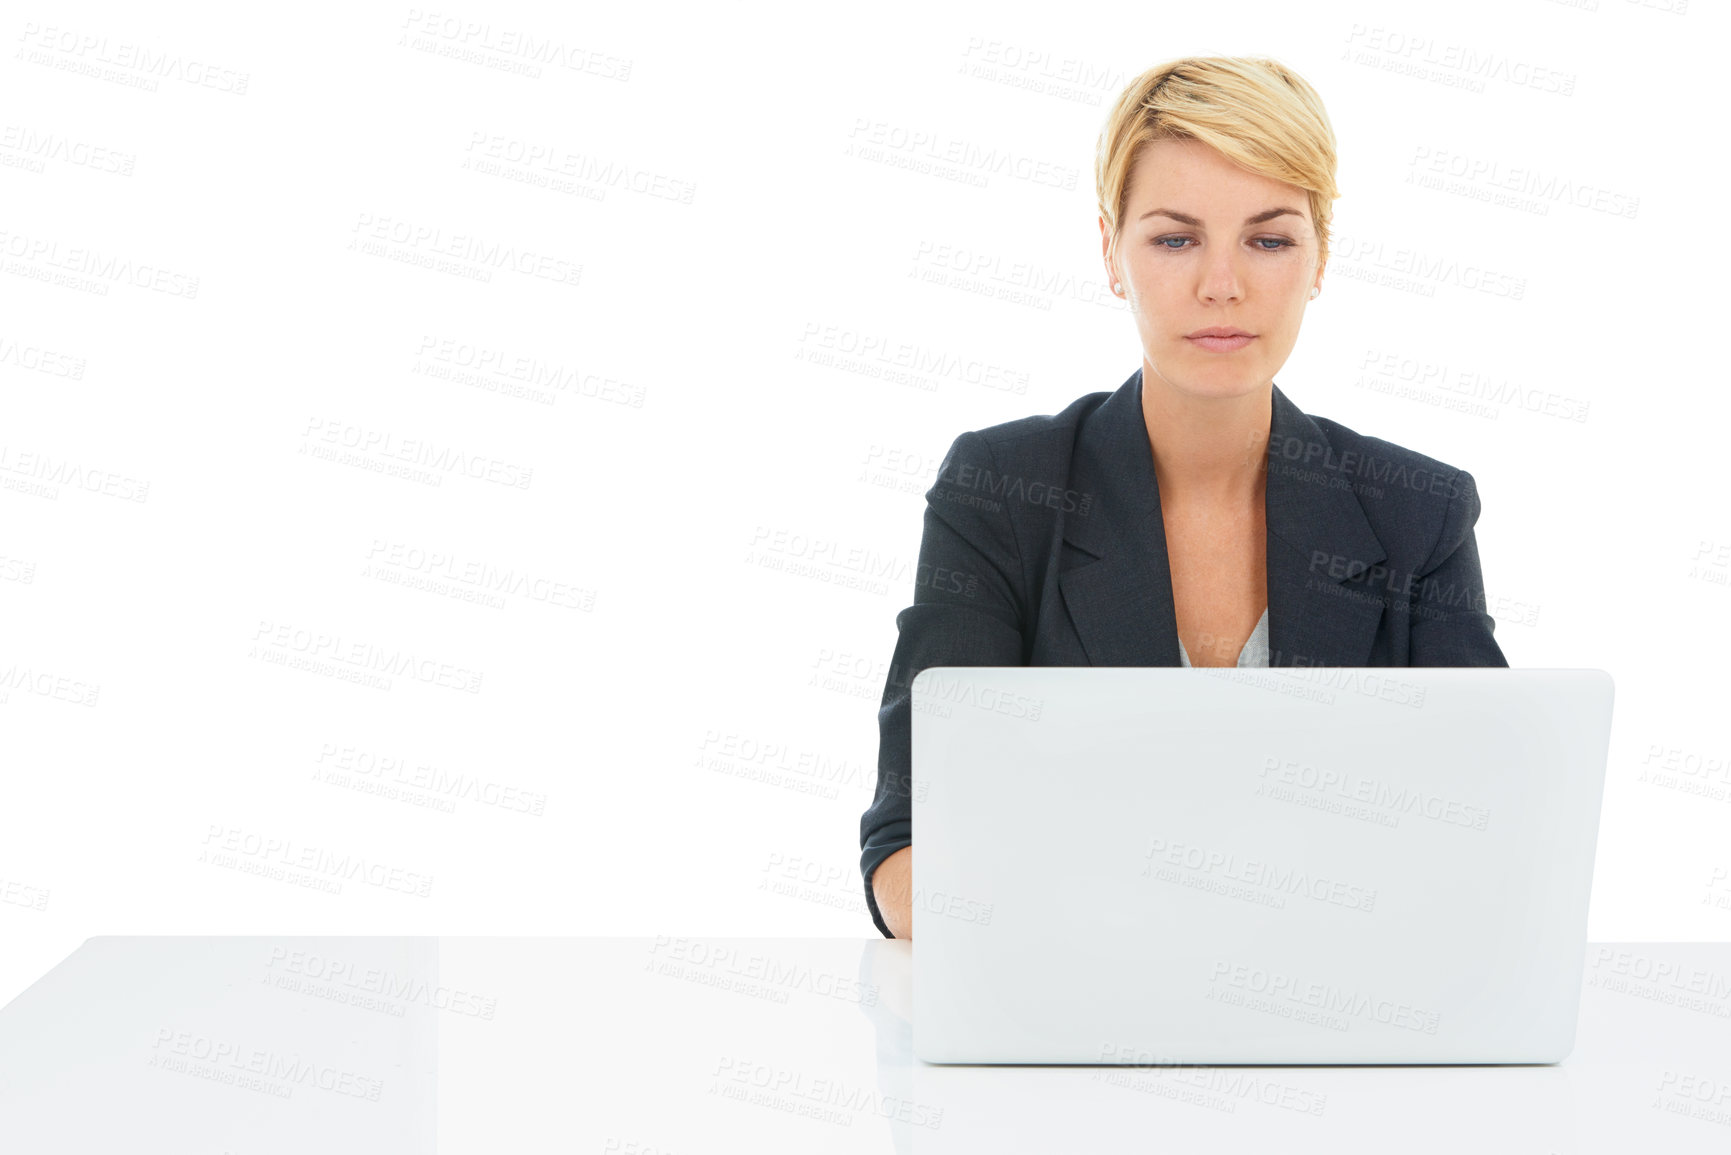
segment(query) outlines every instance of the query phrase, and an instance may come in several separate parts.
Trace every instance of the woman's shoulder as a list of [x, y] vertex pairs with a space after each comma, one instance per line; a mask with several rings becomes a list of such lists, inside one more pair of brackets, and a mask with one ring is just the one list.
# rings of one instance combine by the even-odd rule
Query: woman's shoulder
[[1464, 468], [1391, 439], [1365, 434], [1336, 420], [1306, 414], [1329, 442], [1329, 466], [1352, 492], [1368, 524], [1399, 565], [1415, 565], [1432, 556], [1449, 554], [1470, 532], [1482, 509], [1476, 479]]
[[1082, 395], [1057, 412], [1028, 415], [973, 429], [963, 435], [976, 438], [997, 450], [1039, 456], [1041, 448], [1065, 446], [1073, 443], [1077, 431], [1087, 416], [1113, 395], [1109, 390]]
[[1112, 395], [1107, 391], [1080, 396], [1057, 412], [1028, 415], [967, 430], [954, 438], [940, 470], [940, 481], [961, 481], [971, 487], [1001, 488], [1006, 486], [1021, 490], [1031, 487], [1043, 491], [1056, 485], [1060, 488], [1071, 472], [1079, 436], [1090, 414]]
[[[1113, 394], [1101, 392], [1083, 395], [1055, 413], [1033, 414], [975, 428], [957, 435], [942, 460], [927, 501], [951, 520], [988, 515], [1022, 524], [1029, 519], [1050, 518], [1060, 511], [1086, 513], [1092, 499], [1074, 489], [1077, 447], [1088, 416]], [[1024, 526], [1025, 532], [1037, 534], [1038, 530]]]
[[1306, 414], [1328, 439], [1332, 467], [1349, 476], [1362, 497], [1382, 491], [1394, 494], [1410, 493], [1451, 498], [1472, 483], [1471, 475], [1461, 467], [1405, 444], [1362, 432], [1337, 420], [1312, 414]]

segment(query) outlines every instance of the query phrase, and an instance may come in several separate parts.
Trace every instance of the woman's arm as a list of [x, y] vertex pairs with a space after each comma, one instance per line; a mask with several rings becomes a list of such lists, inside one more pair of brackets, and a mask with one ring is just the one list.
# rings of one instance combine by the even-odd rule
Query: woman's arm
[[1494, 638], [1495, 619], [1487, 611], [1483, 577], [1473, 528], [1481, 512], [1481, 503], [1475, 480], [1466, 470], [1458, 470], [1451, 483], [1451, 497], [1435, 547], [1418, 575], [1411, 603], [1409, 666], [1507, 667], [1509, 663]]
[[989, 443], [975, 431], [959, 435], [941, 463], [937, 480], [928, 492], [912, 603], [897, 614], [898, 635], [878, 713], [880, 733], [877, 782], [872, 803], [861, 816], [861, 866], [868, 911], [885, 937], [902, 937], [878, 907], [874, 880], [891, 859], [912, 846], [913, 779], [911, 762], [912, 682], [919, 672], [932, 666], [1004, 666], [1024, 664], [1024, 630], [1027, 624], [1025, 582], [1007, 492], [1022, 492], [1027, 481], [1000, 473]]

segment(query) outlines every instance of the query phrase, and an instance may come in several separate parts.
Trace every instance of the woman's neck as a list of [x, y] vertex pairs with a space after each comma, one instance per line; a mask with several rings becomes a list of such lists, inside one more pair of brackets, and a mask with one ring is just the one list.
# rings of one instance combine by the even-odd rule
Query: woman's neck
[[1226, 508], [1242, 508], [1264, 498], [1272, 399], [1271, 386], [1238, 396], [1204, 397], [1179, 392], [1144, 374], [1142, 405], [1162, 501]]

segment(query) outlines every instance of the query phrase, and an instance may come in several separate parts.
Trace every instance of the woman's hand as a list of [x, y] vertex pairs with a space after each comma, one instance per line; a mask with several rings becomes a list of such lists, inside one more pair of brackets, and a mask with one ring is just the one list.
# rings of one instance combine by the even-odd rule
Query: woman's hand
[[896, 851], [877, 866], [872, 875], [873, 895], [885, 923], [895, 938], [912, 940], [911, 882], [912, 876], [912, 845]]

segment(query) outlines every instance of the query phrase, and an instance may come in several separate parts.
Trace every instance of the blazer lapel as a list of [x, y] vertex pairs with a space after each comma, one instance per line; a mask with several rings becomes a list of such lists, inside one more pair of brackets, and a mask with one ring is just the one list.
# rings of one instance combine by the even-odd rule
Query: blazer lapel
[[[1181, 664], [1169, 561], [1151, 449], [1141, 406], [1140, 368], [1083, 422], [1076, 448], [1072, 485], [1087, 501], [1087, 514], [1065, 514], [1058, 584], [1090, 663], [1097, 666], [1177, 666]], [[1368, 659], [1382, 611], [1382, 600], [1342, 585], [1386, 557], [1320, 428], [1274, 385], [1266, 489], [1268, 602], [1271, 666], [1363, 666]]]
[[1351, 480], [1320, 428], [1274, 385], [1266, 493], [1270, 650], [1270, 666], [1363, 667], [1368, 661], [1383, 612], [1382, 598], [1356, 581], [1388, 554], [1368, 522]]

